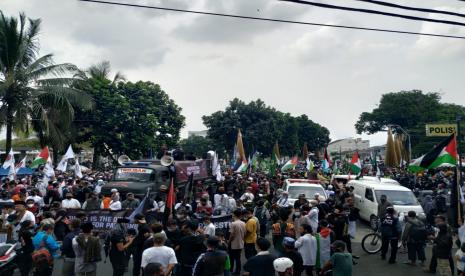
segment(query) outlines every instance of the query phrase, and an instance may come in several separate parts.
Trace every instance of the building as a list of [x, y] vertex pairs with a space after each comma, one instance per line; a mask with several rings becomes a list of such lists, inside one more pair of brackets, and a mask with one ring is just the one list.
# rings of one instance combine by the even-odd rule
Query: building
[[188, 137], [197, 136], [203, 137], [206, 138], [207, 136], [207, 134], [208, 130], [202, 130], [200, 131], [188, 131]]
[[366, 150], [370, 148], [370, 144], [369, 140], [363, 140], [360, 138], [344, 138], [346, 139], [341, 139], [333, 141], [328, 145], [327, 150], [330, 153], [339, 153], [352, 152], [356, 150], [362, 151]]

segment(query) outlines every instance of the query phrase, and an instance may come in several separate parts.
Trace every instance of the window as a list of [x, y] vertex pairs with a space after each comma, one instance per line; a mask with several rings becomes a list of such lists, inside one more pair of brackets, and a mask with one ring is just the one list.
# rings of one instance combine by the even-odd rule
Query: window
[[159, 181], [162, 182], [168, 182], [169, 180], [169, 170], [167, 169], [165, 170], [163, 170], [159, 172]]
[[373, 192], [370, 188], [366, 188], [365, 194], [365, 198], [373, 202], [374, 202], [374, 199]]

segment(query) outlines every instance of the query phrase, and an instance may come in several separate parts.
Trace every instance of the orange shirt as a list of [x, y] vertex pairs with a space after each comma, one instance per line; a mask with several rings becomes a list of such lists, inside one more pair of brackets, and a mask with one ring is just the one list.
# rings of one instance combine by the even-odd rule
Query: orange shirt
[[12, 196], [12, 198], [16, 203], [16, 201], [20, 201], [21, 199], [19, 194], [16, 194]]
[[110, 204], [111, 200], [111, 198], [109, 197], [104, 197], [103, 201], [102, 199], [103, 207], [105, 209], [109, 209]]

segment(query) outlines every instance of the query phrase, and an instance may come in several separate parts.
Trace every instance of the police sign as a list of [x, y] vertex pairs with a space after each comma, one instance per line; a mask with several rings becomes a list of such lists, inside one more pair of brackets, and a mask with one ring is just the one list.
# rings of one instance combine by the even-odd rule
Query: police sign
[[457, 125], [455, 124], [426, 124], [426, 136], [449, 136], [452, 134], [457, 132]]

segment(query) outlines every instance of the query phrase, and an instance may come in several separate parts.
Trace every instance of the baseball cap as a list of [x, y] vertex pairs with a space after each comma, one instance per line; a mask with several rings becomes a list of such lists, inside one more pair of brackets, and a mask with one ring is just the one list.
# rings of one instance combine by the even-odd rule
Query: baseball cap
[[285, 246], [294, 247], [295, 243], [295, 240], [293, 238], [289, 237], [285, 237], [283, 240], [283, 245]]
[[285, 271], [293, 266], [293, 264], [292, 260], [288, 258], [282, 257], [283, 258], [278, 258], [273, 261], [273, 265], [276, 272], [285, 272]]

